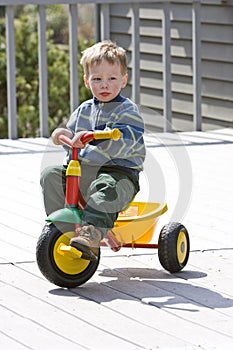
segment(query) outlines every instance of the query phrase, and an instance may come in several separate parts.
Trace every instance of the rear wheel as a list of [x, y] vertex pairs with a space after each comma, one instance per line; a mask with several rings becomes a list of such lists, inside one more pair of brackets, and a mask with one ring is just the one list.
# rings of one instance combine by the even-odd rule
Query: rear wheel
[[184, 268], [187, 263], [189, 256], [190, 246], [190, 242], [188, 232], [186, 228], [182, 224], [175, 222], [171, 222], [163, 227], [160, 233], [158, 244], [158, 252], [159, 260], [162, 266], [168, 271], [172, 273], [178, 272]]
[[59, 246], [62, 245], [69, 245], [70, 240], [74, 234], [73, 227], [70, 225], [62, 225], [59, 229], [53, 224], [46, 224], [38, 240], [36, 252], [37, 262], [41, 272], [52, 283], [61, 287], [69, 288], [73, 288], [82, 284], [89, 280], [95, 272], [99, 264], [100, 254], [100, 249], [99, 252], [98, 259], [94, 261], [85, 260], [80, 258], [76, 259], [70, 257], [60, 251]]

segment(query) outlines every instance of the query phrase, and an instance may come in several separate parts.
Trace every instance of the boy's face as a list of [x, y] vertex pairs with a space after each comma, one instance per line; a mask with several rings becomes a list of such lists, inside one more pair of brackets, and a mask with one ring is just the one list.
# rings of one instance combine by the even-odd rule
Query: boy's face
[[96, 97], [99, 101], [104, 102], [108, 102], [115, 98], [126, 85], [127, 84], [128, 74], [122, 75], [120, 65], [116, 63], [112, 64], [105, 60], [104, 60], [99, 64], [93, 64], [89, 69], [89, 73], [88, 77], [84, 75], [84, 80], [86, 87], [90, 89], [94, 97]]

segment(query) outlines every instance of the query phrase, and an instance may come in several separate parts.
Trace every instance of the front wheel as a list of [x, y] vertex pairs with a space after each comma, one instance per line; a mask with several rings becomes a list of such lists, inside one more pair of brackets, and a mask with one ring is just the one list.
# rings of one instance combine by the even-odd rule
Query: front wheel
[[64, 225], [58, 229], [55, 225], [50, 223], [45, 225], [37, 243], [36, 253], [37, 263], [41, 272], [49, 281], [58, 286], [68, 288], [73, 288], [83, 284], [90, 279], [95, 272], [99, 264], [100, 254], [100, 249], [99, 253], [97, 261], [92, 261], [81, 259], [73, 259], [68, 257], [59, 250], [60, 244], [69, 245], [70, 239], [74, 236], [74, 231], [69, 227]]
[[186, 228], [182, 224], [175, 222], [171, 222], [163, 227], [160, 233], [158, 244], [158, 252], [159, 260], [162, 266], [168, 271], [172, 273], [180, 272], [184, 267], [187, 263], [189, 256], [190, 246], [190, 242], [188, 232]]

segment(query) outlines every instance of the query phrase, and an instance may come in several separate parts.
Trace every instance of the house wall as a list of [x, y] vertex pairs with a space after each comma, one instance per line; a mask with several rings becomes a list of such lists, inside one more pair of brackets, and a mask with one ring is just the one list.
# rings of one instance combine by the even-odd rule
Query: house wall
[[[233, 126], [233, 4], [201, 3], [201, 54], [202, 102], [201, 110], [202, 116], [202, 129], [208, 129]], [[179, 130], [192, 130], [193, 110], [193, 83], [192, 48], [192, 3], [171, 1], [170, 6], [171, 36], [172, 110], [173, 126]], [[140, 38], [140, 104], [145, 110], [150, 109], [151, 113], [148, 113], [148, 123], [155, 124], [155, 115], [163, 115], [163, 64], [162, 33], [163, 3], [150, 3], [142, 2], [139, 10]], [[131, 76], [132, 62], [132, 45], [131, 8], [130, 4], [122, 4], [116, 3], [110, 5], [110, 38], [127, 49], [129, 64], [129, 76]], [[132, 82], [130, 78], [128, 87], [125, 92], [130, 98], [132, 93]]]

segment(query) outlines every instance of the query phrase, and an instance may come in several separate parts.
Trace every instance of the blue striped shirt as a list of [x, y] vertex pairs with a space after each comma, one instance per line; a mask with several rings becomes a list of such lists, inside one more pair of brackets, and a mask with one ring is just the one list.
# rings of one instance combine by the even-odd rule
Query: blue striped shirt
[[120, 95], [118, 95], [115, 99], [107, 103], [100, 102], [94, 98], [84, 102], [73, 112], [67, 124], [67, 128], [75, 134], [79, 131], [88, 130], [109, 130], [117, 127], [121, 132], [121, 137], [118, 141], [108, 140], [95, 140], [87, 144], [85, 148], [80, 150], [79, 155], [80, 162], [92, 166], [110, 166], [116, 168], [125, 168], [140, 171], [142, 170], [145, 157], [145, 148], [143, 136], [144, 130], [144, 123], [137, 107], [131, 100]]

